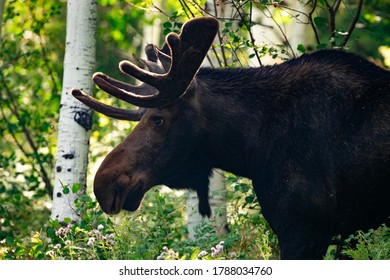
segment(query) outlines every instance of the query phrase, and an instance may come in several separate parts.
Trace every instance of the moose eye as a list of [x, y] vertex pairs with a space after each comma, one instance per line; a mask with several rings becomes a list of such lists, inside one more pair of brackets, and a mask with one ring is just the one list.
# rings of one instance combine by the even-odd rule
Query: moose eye
[[160, 126], [164, 124], [164, 119], [160, 116], [152, 116], [151, 119], [151, 123], [155, 126]]

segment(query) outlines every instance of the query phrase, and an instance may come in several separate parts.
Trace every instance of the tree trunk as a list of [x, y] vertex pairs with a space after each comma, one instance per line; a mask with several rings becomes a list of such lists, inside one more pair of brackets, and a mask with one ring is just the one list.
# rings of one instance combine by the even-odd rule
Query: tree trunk
[[[92, 115], [91, 110], [75, 99], [71, 94], [71, 88], [79, 88], [83, 89], [87, 92], [93, 92], [94, 86], [91, 77], [95, 67], [95, 37], [97, 13], [97, 0], [69, 0], [67, 7], [67, 17], [66, 44], [64, 64], [64, 72], [62, 92], [60, 107], [60, 116], [58, 128], [58, 146], [57, 150], [53, 198], [52, 219], [56, 219], [62, 222], [66, 217], [75, 220], [79, 219], [74, 206], [74, 200], [85, 192], [86, 174], [88, 159], [89, 138], [91, 133]], [[71, 190], [78, 185], [83, 186], [75, 193]]]

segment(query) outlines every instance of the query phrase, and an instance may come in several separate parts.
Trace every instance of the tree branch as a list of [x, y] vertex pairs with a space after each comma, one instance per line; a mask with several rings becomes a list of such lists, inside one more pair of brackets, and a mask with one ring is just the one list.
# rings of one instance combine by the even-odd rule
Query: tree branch
[[[241, 19], [243, 24], [247, 27], [251, 43], [253, 47], [253, 50], [255, 54], [257, 60], [260, 66], [262, 66], [262, 62], [259, 54], [256, 48], [255, 41], [255, 39], [252, 32], [252, 21], [250, 16], [249, 20], [249, 24], [247, 24], [246, 15], [243, 15], [240, 11], [240, 7], [236, 6], [235, 2], [233, 0], [233, 4], [237, 12]], [[252, 7], [251, 9], [251, 14], [252, 12]], [[251, 3], [252, 5], [252, 2]]]
[[329, 13], [330, 19], [330, 28], [329, 28], [331, 40], [330, 43], [331, 43], [331, 47], [334, 48], [335, 46], [335, 42], [336, 26], [336, 21], [335, 19], [337, 10], [335, 10], [335, 8], [336, 6], [338, 10], [339, 5], [340, 4], [336, 5], [338, 1], [334, 2], [333, 6], [332, 4], [331, 6], [327, 0], [325, 0], [325, 3], [327, 7]]
[[321, 44], [320, 39], [318, 33], [318, 31], [314, 23], [313, 19], [313, 15], [317, 6], [317, 0], [314, 0], [313, 6], [312, 9], [307, 16], [308, 16], [310, 23], [311, 26], [313, 30], [317, 44], [319, 45]]
[[356, 26], [356, 24], [360, 17], [361, 11], [363, 4], [364, 0], [359, 0], [359, 1], [355, 15], [350, 25], [346, 35], [345, 36], [342, 43], [342, 47], [344, 48], [350, 37], [353, 31]]

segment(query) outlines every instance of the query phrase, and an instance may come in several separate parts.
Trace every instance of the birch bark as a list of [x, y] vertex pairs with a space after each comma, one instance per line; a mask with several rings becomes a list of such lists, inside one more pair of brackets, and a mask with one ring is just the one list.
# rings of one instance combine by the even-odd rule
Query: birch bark
[[[80, 88], [92, 93], [94, 88], [91, 77], [95, 67], [95, 37], [97, 13], [97, 0], [69, 0], [67, 4], [67, 13], [66, 46], [65, 50], [63, 83], [60, 107], [60, 116], [58, 128], [58, 138], [53, 199], [53, 206], [51, 215], [52, 219], [56, 219], [62, 221], [66, 218], [70, 218], [75, 221], [79, 219], [75, 211], [74, 200], [85, 191], [88, 158], [89, 138], [91, 133], [92, 115], [91, 110], [75, 99], [71, 94], [71, 88]], [[81, 184], [82, 188], [76, 193], [71, 192], [73, 184]], [[63, 187], [67, 187], [71, 191], [67, 194], [63, 193]]]

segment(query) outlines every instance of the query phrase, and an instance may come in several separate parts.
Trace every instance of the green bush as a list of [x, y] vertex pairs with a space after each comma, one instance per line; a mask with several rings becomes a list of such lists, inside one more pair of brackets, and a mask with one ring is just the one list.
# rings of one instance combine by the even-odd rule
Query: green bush
[[352, 259], [357, 260], [386, 260], [390, 259], [390, 228], [383, 225], [376, 229], [377, 230], [371, 229], [367, 232], [358, 231], [355, 235], [351, 235], [346, 241], [347, 242], [342, 253]]

